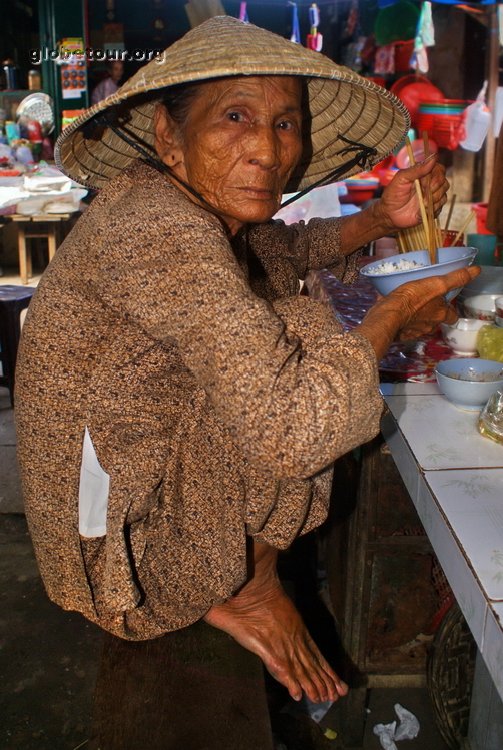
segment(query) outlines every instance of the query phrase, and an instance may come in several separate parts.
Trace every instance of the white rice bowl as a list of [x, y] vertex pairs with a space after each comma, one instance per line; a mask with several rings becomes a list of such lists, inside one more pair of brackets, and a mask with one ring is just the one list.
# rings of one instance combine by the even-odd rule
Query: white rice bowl
[[[360, 274], [370, 282], [381, 295], [385, 296], [403, 284], [412, 281], [438, 275], [444, 275], [454, 270], [471, 265], [477, 253], [476, 248], [455, 246], [437, 249], [438, 263], [430, 265], [429, 254], [427, 250], [419, 250], [391, 256], [385, 260], [378, 260], [363, 266], [360, 270]], [[446, 296], [448, 301], [452, 300], [462, 288], [451, 290]]]
[[369, 269], [369, 273], [373, 275], [394, 273], [398, 271], [402, 271], [411, 270], [411, 269], [425, 267], [424, 265], [415, 261], [410, 261], [403, 259], [393, 262], [387, 261], [383, 262], [373, 268]]

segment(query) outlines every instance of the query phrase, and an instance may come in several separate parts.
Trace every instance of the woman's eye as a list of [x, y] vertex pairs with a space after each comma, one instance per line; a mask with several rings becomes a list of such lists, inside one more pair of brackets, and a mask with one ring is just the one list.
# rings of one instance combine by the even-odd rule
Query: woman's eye
[[243, 116], [240, 112], [236, 111], [231, 111], [227, 113], [227, 119], [234, 122], [239, 122], [243, 121]]
[[289, 120], [283, 120], [278, 123], [278, 129], [287, 131], [296, 129], [296, 127], [295, 123]]

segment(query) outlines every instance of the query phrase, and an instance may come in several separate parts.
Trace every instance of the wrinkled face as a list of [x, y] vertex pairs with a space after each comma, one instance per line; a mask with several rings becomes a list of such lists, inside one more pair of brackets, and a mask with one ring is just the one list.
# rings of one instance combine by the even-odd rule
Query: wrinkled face
[[271, 77], [257, 76], [230, 78], [204, 83], [191, 102], [184, 125], [177, 126], [163, 107], [159, 107], [156, 116], [156, 146], [159, 156], [179, 176], [215, 207], [232, 234], [247, 222], [264, 222], [271, 218], [279, 208], [284, 188], [301, 155], [302, 143], [301, 84], [298, 78], [281, 76]]

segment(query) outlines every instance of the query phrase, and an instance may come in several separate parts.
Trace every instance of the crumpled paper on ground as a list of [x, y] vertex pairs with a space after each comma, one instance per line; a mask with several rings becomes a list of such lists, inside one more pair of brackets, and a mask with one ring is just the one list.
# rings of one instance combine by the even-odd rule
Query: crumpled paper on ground
[[395, 721], [389, 724], [385, 725], [381, 723], [374, 726], [373, 731], [375, 735], [379, 737], [381, 746], [385, 750], [398, 750], [396, 742], [407, 739], [414, 739], [418, 734], [420, 729], [420, 725], [417, 717], [398, 703], [394, 707], [396, 713], [400, 721], [397, 728], [397, 722]]

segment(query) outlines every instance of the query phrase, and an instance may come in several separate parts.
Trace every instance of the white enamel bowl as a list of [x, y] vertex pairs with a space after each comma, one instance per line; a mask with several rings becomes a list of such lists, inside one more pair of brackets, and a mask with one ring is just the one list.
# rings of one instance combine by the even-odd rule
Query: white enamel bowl
[[460, 318], [452, 325], [445, 323], [441, 324], [442, 335], [445, 342], [452, 350], [456, 354], [460, 356], [476, 356], [478, 352], [476, 344], [478, 335], [480, 328], [487, 324], [487, 321], [469, 318]]
[[486, 321], [487, 322], [494, 322], [496, 315], [496, 300], [501, 295], [495, 294], [479, 294], [465, 299], [463, 305], [466, 316]]

